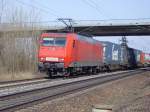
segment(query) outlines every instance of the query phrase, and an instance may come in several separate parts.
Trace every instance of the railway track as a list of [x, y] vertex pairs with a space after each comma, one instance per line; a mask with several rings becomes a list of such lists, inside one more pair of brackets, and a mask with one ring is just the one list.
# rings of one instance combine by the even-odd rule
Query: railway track
[[5, 81], [0, 81], [0, 87], [6, 86], [15, 85], [19, 84], [26, 83], [34, 82], [42, 80], [47, 80], [49, 78], [47, 77], [38, 77], [40, 78], [27, 79], [19, 80]]
[[[42, 79], [34, 80], [36, 79], [30, 80], [24, 80], [17, 82], [19, 81], [15, 82], [13, 80], [13, 84], [12, 82], [10, 83], [0, 85], [0, 98], [3, 97], [10, 95], [16, 94], [21, 92], [28, 91], [32, 91], [32, 90], [44, 88], [56, 85], [58, 84], [69, 83], [73, 81], [79, 81], [77, 80], [81, 78], [86, 79], [86, 77], [77, 77], [79, 78], [71, 79], [67, 79], [67, 82], [66, 80], [58, 79], [53, 80], [49, 79]], [[106, 73], [99, 75], [102, 76], [109, 75], [119, 73], [123, 73], [127, 71], [119, 71], [121, 72], [117, 72], [105, 74]], [[89, 79], [91, 77], [91, 78], [95, 76], [90, 76], [89, 75]], [[98, 76], [94, 75], [97, 77], [100, 77]]]
[[[49, 81], [42, 82], [31, 84], [33, 85], [29, 85], [19, 86], [17, 89], [17, 86], [12, 87], [8, 89], [8, 87], [1, 89], [0, 90], [0, 111], [13, 111], [13, 109], [15, 109], [24, 105], [27, 105], [31, 103], [40, 101], [48, 98], [53, 99], [63, 95], [75, 93], [75, 92], [87, 89], [95, 86], [101, 84], [115, 80], [120, 79], [125, 77], [143, 73], [147, 71], [148, 70], [137, 69], [139, 70], [132, 70], [125, 72], [110, 73], [103, 75], [98, 75], [85, 77], [72, 79], [65, 80]], [[3, 93], [2, 92], [2, 91], [6, 93], [5, 94]], [[5, 91], [3, 90], [5, 89]]]

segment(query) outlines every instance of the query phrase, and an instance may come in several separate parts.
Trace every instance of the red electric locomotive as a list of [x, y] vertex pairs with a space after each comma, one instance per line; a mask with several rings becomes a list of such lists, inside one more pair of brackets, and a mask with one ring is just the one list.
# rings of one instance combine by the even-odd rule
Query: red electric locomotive
[[91, 37], [83, 36], [84, 35], [79, 35], [75, 33], [43, 33], [41, 36], [40, 40], [40, 44], [38, 56], [39, 62], [39, 70], [45, 70], [48, 72], [49, 76], [64, 75], [62, 76], [68, 75], [66, 76], [73, 74], [89, 72], [94, 72], [94, 73], [99, 71], [102, 65], [103, 61], [103, 46], [97, 41]]

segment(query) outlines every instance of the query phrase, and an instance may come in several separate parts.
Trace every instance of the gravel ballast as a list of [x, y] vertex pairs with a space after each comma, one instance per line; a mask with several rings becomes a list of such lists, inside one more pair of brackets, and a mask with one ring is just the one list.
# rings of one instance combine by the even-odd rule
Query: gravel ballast
[[16, 112], [91, 112], [92, 105], [102, 104], [102, 105], [106, 104], [107, 105], [114, 105], [114, 111], [117, 112], [150, 112], [150, 106], [149, 108], [150, 102], [150, 72], [148, 72], [141, 75], [137, 75], [108, 83], [106, 84], [101, 85], [94, 88], [77, 93], [73, 95], [66, 96], [55, 100], [48, 101], [35, 105], [31, 107], [28, 107], [24, 109], [19, 110]]

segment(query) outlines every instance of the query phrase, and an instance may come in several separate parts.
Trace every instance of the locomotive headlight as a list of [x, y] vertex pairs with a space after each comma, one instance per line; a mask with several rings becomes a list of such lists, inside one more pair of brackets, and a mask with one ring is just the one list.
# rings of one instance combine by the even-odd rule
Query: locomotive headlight
[[43, 61], [46, 59], [43, 57], [41, 57], [40, 60]]
[[59, 61], [64, 61], [64, 59], [63, 58], [59, 58]]

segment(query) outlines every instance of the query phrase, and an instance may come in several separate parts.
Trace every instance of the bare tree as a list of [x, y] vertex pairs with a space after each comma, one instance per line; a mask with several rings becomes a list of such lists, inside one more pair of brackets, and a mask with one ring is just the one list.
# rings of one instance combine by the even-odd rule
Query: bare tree
[[[3, 72], [3, 73], [6, 72], [12, 73], [28, 71], [33, 72], [36, 70], [37, 58], [37, 50], [38, 46], [37, 42], [40, 32], [39, 32], [35, 30], [36, 26], [34, 24], [30, 23], [30, 18], [35, 18], [34, 21], [38, 21], [39, 15], [37, 12], [33, 11], [30, 12], [32, 13], [27, 13], [26, 11], [21, 8], [17, 8], [11, 11], [7, 16], [7, 20], [11, 23], [13, 23], [9, 26], [14, 25], [19, 29], [24, 29], [31, 28], [33, 29], [29, 32], [25, 31], [19, 32], [21, 31], [17, 31], [12, 33], [4, 33], [2, 37], [1, 39], [0, 37], [0, 45], [4, 46], [3, 47], [1, 54], [0, 60], [2, 64], [0, 66], [0, 73]], [[28, 21], [28, 22], [24, 22], [24, 21]], [[13, 79], [13, 74], [12, 77]], [[32, 20], [33, 22], [33, 19]]]
[[3, 12], [4, 8], [4, 0], [0, 0], [0, 23], [2, 23]]

